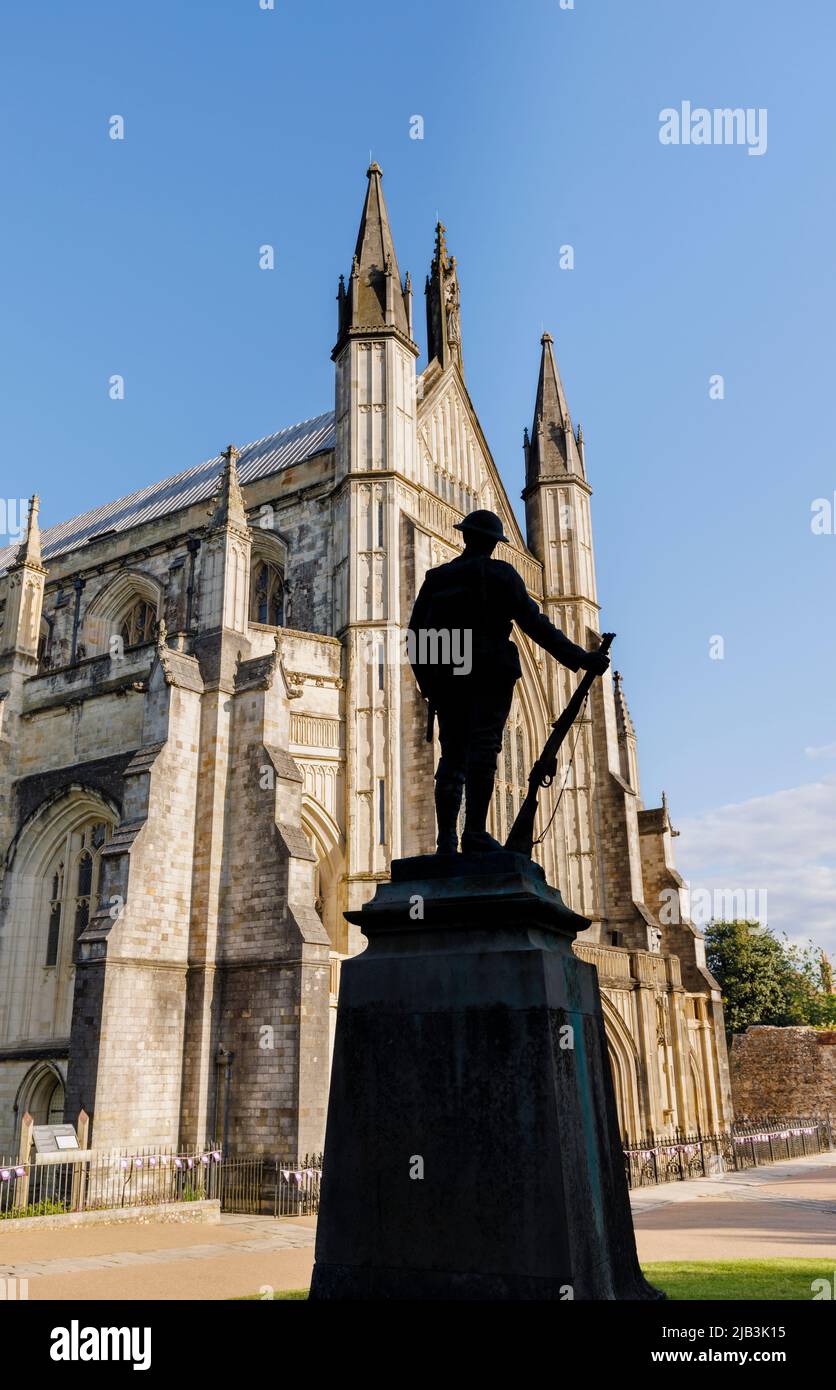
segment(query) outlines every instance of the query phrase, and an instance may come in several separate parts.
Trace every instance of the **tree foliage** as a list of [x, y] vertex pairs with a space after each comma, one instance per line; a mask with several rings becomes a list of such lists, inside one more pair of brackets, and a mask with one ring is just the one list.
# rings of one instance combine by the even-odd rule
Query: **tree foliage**
[[807, 1025], [821, 1027], [836, 1026], [836, 996], [833, 992], [832, 969], [826, 955], [810, 941], [803, 946], [791, 945], [786, 937], [780, 940], [767, 928], [755, 921], [712, 922], [705, 934], [707, 965], [721, 987], [727, 1030], [730, 1036], [757, 1024], [778, 1026]]

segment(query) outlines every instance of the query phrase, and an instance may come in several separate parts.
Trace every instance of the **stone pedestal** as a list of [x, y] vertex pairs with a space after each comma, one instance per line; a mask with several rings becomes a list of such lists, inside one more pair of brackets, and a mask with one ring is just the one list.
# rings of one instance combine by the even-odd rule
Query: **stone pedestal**
[[596, 972], [572, 953], [571, 942], [589, 923], [569, 910], [535, 863], [508, 853], [472, 857], [423, 857], [393, 862], [392, 877], [361, 912], [347, 914], [368, 936], [368, 949], [342, 966], [312, 1299], [657, 1299], [638, 1267]]

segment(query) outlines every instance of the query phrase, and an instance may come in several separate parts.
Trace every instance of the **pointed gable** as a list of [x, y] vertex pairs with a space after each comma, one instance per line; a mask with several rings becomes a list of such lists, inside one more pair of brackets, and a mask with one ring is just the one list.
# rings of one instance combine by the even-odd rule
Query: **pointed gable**
[[[419, 392], [418, 445], [422, 479], [426, 489], [462, 515], [483, 507], [498, 514], [515, 549], [526, 552], [525, 542], [481, 428], [474, 407], [458, 370], [452, 365], [443, 373], [434, 361], [421, 378], [424, 390]], [[530, 587], [538, 588], [534, 574], [526, 571], [526, 581]]]

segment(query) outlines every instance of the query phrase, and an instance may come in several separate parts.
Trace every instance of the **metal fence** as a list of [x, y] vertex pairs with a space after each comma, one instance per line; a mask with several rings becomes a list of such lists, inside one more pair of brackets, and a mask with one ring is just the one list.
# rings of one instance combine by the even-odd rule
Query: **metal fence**
[[70, 1161], [62, 1154], [44, 1156], [48, 1161], [20, 1163], [0, 1161], [0, 1220], [193, 1201], [219, 1197], [223, 1164], [221, 1151], [215, 1148], [184, 1153], [161, 1152], [95, 1153], [89, 1158]]
[[768, 1117], [755, 1122], [734, 1125], [730, 1133], [709, 1135], [676, 1133], [672, 1136], [649, 1135], [624, 1145], [625, 1168], [628, 1185], [633, 1188], [751, 1169], [755, 1167], [833, 1149], [832, 1123], [825, 1117]]
[[222, 1211], [279, 1217], [313, 1215], [318, 1212], [322, 1169], [322, 1155], [317, 1153], [292, 1162], [267, 1156], [243, 1156], [226, 1159], [222, 1165], [219, 1193]]
[[[678, 1133], [665, 1136], [648, 1135], [639, 1141], [624, 1144], [624, 1160], [628, 1185], [633, 1188], [745, 1170], [786, 1159], [828, 1151], [834, 1147], [832, 1125], [827, 1117], [768, 1117], [754, 1123], [735, 1124], [731, 1132], [711, 1135]], [[270, 1158], [249, 1156], [225, 1160], [221, 1176], [221, 1204], [224, 1211], [277, 1216], [313, 1215], [318, 1212], [323, 1155], [315, 1155], [291, 1164]]]
[[[291, 1162], [264, 1155], [225, 1156], [218, 1147], [184, 1153], [149, 1151], [93, 1154], [92, 1158], [69, 1162], [58, 1154], [41, 1163], [0, 1160], [0, 1220], [6, 1219], [216, 1199], [224, 1212], [275, 1217], [308, 1216], [318, 1214], [322, 1171], [322, 1153]], [[730, 1133], [653, 1135], [624, 1144], [624, 1159], [628, 1186], [635, 1188], [743, 1170], [833, 1149], [833, 1127], [827, 1117], [768, 1117], [760, 1121], [735, 1125]]]

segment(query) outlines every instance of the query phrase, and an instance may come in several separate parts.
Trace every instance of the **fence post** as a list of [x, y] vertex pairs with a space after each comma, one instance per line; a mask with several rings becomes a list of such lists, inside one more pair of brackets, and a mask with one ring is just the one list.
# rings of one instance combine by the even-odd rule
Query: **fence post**
[[21, 1129], [18, 1164], [26, 1166], [25, 1176], [16, 1180], [15, 1206], [20, 1209], [24, 1209], [28, 1203], [29, 1185], [29, 1169], [32, 1145], [32, 1133], [34, 1126], [34, 1120], [28, 1111], [24, 1114], [21, 1124]]
[[[73, 1165], [72, 1191], [71, 1196], [71, 1211], [78, 1211], [83, 1209], [86, 1195], [88, 1160], [80, 1160]], [[79, 1148], [85, 1151], [88, 1147], [89, 1133], [89, 1116], [83, 1108], [79, 1113], [77, 1123], [77, 1133]]]

